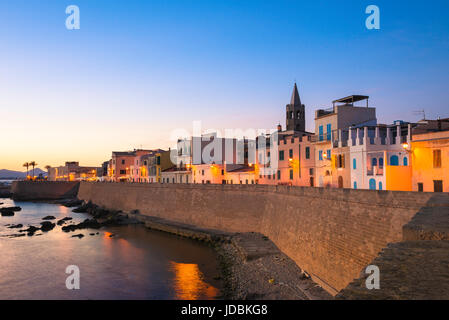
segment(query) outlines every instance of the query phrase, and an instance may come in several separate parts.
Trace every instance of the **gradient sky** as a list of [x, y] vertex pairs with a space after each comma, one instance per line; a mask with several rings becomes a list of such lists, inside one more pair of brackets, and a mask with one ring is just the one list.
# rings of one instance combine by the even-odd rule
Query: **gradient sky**
[[[329, 107], [332, 100], [352, 94], [366, 94], [377, 111], [379, 122], [389, 123], [395, 120], [417, 121], [421, 117], [413, 112], [425, 108], [427, 118], [449, 117], [449, 4], [448, 0], [430, 1], [250, 1], [240, 0], [224, 1], [212, 0], [170, 1], [16, 0], [0, 2], [0, 168], [21, 170], [22, 162], [34, 160], [42, 167], [59, 165], [68, 160], [80, 161], [82, 165], [99, 165], [110, 158], [111, 151], [172, 146], [170, 135], [175, 128], [191, 129], [193, 120], [201, 120], [204, 128], [274, 128], [279, 121], [284, 125], [285, 106], [289, 101], [295, 78], [298, 83], [301, 98], [306, 107], [308, 130], [314, 130], [313, 117], [315, 108]], [[381, 13], [381, 29], [374, 31], [365, 29], [365, 8], [372, 3], [380, 7]], [[72, 4], [78, 5], [81, 13], [81, 30], [70, 31], [65, 28], [65, 8]]]

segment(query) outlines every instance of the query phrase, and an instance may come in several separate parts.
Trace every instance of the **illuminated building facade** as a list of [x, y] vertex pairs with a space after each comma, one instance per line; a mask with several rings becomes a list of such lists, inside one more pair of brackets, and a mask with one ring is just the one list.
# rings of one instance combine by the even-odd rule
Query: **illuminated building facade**
[[103, 169], [100, 167], [85, 167], [79, 166], [79, 162], [66, 162], [64, 166], [54, 167], [50, 167], [48, 170], [48, 181], [98, 181], [103, 175]]
[[422, 120], [413, 130], [413, 137], [411, 142], [410, 151], [413, 169], [411, 186], [413, 191], [426, 192], [449, 192], [449, 119], [441, 119], [437, 120]]

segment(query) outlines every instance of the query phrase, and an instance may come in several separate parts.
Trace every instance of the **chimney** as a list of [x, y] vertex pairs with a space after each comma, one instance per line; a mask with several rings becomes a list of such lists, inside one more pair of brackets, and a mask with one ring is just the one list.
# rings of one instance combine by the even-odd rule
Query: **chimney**
[[282, 131], [282, 127], [281, 124], [278, 124], [277, 128], [278, 132], [281, 132]]

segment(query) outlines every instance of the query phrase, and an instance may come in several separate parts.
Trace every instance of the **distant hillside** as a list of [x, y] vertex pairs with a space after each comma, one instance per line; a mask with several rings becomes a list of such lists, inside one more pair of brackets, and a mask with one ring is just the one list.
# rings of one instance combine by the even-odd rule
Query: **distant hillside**
[[[26, 177], [26, 172], [15, 171], [3, 169], [0, 169], [0, 179], [12, 179], [10, 180], [17, 179], [22, 179]], [[47, 172], [42, 170], [39, 168], [35, 168], [34, 171], [35, 176], [38, 176], [42, 173], [43, 176], [47, 176]], [[33, 173], [32, 172], [32, 170], [30, 168], [29, 174]]]

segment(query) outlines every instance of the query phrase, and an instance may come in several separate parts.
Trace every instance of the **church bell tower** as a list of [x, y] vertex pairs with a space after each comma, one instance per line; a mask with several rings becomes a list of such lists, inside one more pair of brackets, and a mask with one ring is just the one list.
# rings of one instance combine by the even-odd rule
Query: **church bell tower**
[[305, 106], [301, 102], [298, 91], [296, 83], [295, 83], [290, 103], [286, 107], [286, 131], [305, 131]]

